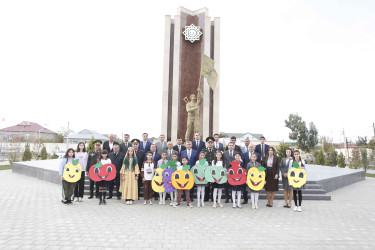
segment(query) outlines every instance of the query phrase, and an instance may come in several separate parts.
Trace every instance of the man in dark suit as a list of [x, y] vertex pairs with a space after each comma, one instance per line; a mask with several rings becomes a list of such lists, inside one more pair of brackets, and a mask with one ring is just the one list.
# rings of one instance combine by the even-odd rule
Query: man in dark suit
[[[257, 155], [257, 162], [261, 163], [260, 162], [260, 154], [259, 154], [256, 152], [254, 150], [255, 147], [254, 144], [250, 144], [248, 150], [248, 152], [243, 153], [242, 156], [242, 160], [244, 164], [244, 168], [246, 168], [247, 164], [252, 161], [251, 158], [252, 155], [255, 154]], [[247, 184], [244, 184], [244, 193], [243, 191], [244, 198], [244, 202], [243, 200], [242, 204], [247, 204], [248, 202], [248, 192], [246, 188]]]
[[183, 145], [182, 144], [183, 141], [182, 138], [178, 138], [177, 140], [177, 144], [172, 148], [179, 153], [179, 161], [181, 161], [181, 152], [185, 150], [187, 148]]
[[168, 143], [167, 141], [167, 150], [163, 151], [167, 153], [167, 159], [169, 162], [172, 158], [173, 153], [177, 153], [178, 155], [178, 151], [175, 151], [173, 148], [173, 144], [170, 140]]
[[260, 158], [261, 163], [263, 163], [263, 159], [268, 155], [269, 145], [265, 144], [265, 137], [263, 136], [261, 137], [260, 138], [260, 144], [256, 145], [255, 149], [255, 153], [256, 151], [260, 156], [261, 160]]
[[[131, 142], [133, 146], [136, 157], [137, 157], [139, 169], [141, 169], [145, 158], [145, 154], [143, 150], [139, 149], [140, 140], [138, 139], [133, 139]], [[138, 195], [140, 198], [140, 188], [142, 185], [142, 178], [138, 178]]]
[[120, 180], [120, 172], [123, 162], [125, 155], [124, 153], [120, 152], [119, 151], [120, 148], [118, 143], [116, 142], [114, 142], [113, 148], [113, 152], [109, 153], [108, 156], [112, 163], [113, 164], [115, 165], [116, 169], [116, 175], [115, 179], [110, 182], [109, 191], [109, 197], [106, 199], [112, 199], [114, 186], [116, 185], [116, 191], [117, 199], [120, 200], [121, 198], [121, 193], [119, 192]]
[[205, 142], [203, 142], [200, 138], [200, 133], [196, 132], [198, 133], [195, 133], [195, 140], [192, 141], [192, 148], [198, 151], [198, 155], [200, 153], [202, 149], [206, 147]]
[[125, 134], [124, 137], [124, 142], [120, 144], [120, 152], [124, 153], [126, 156], [127, 151], [129, 147], [132, 147], [132, 145], [129, 141], [129, 137], [131, 137], [127, 134]]
[[241, 154], [243, 154], [249, 152], [250, 139], [248, 138], [246, 138], [244, 142], [245, 144], [245, 146], [243, 147], [241, 147]]
[[142, 138], [144, 139], [142, 140], [144, 141], [140, 142], [139, 149], [143, 150], [145, 154], [150, 151], [150, 147], [152, 143], [149, 141], [148, 140], [148, 135], [147, 133], [143, 133]]
[[156, 164], [161, 158], [161, 156], [157, 151], [157, 149], [155, 144], [151, 144], [150, 150], [152, 153], [152, 162], [153, 160]]
[[214, 134], [214, 141], [215, 139], [214, 144], [214, 148], [215, 148], [220, 151], [223, 152], [224, 152], [224, 148], [223, 144], [219, 142], [219, 134], [215, 133], [217, 134]]
[[112, 134], [110, 134], [109, 137], [109, 141], [104, 142], [103, 145], [103, 150], [107, 150], [108, 153], [113, 152], [114, 139], [114, 135]]
[[198, 150], [192, 149], [192, 143], [191, 141], [187, 141], [186, 144], [186, 150], [182, 151], [181, 154], [181, 160], [183, 157], [187, 157], [188, 158], [188, 162], [187, 165], [191, 166], [191, 167], [195, 165], [197, 160], [199, 159], [199, 156], [197, 151]]
[[[233, 143], [234, 147], [234, 151], [241, 153], [241, 149], [240, 146], [236, 145], [236, 137], [234, 136], [233, 135], [230, 139], [230, 143]], [[228, 143], [227, 150], [228, 151], [229, 149], [229, 145]]]
[[[235, 154], [241, 151], [235, 151], [234, 148], [234, 143], [232, 142], [230, 142], [227, 147], [228, 149], [228, 150], [224, 152], [225, 167], [227, 168], [227, 169], [231, 167], [230, 162], [234, 161], [235, 159]], [[225, 199], [226, 199], [225, 203], [229, 203], [230, 193], [229, 195], [230, 185], [227, 183], [225, 183]]]

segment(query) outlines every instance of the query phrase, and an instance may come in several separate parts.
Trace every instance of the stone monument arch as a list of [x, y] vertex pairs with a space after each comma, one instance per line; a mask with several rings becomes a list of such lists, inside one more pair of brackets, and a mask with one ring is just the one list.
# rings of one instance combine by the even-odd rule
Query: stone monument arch
[[[220, 64], [220, 18], [216, 17], [212, 20], [208, 13], [208, 9], [204, 8], [194, 11], [179, 6], [173, 20], [171, 16], [165, 16], [164, 70], [163, 80], [162, 107], [162, 132], [166, 134], [167, 140], [175, 141], [177, 138], [192, 139], [195, 131], [199, 131], [204, 138], [214, 133], [219, 131], [219, 113], [220, 79]], [[214, 89], [208, 84], [208, 79], [201, 75], [201, 65], [205, 55], [214, 61], [214, 68], [216, 75], [216, 85]], [[197, 101], [199, 95], [201, 95], [199, 106], [197, 112], [191, 110], [193, 105], [191, 98], [193, 94]], [[189, 131], [189, 123], [191, 127]]]

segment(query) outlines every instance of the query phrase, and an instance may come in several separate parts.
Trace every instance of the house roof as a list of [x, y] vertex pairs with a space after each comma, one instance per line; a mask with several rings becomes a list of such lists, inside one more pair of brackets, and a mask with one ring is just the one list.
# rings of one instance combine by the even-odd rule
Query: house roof
[[20, 123], [19, 124], [1, 129], [0, 128], [0, 132], [20, 132], [18, 133], [25, 132], [39, 132], [45, 134], [57, 134], [57, 133], [46, 128], [36, 123], [25, 121], [24, 121]]
[[91, 140], [92, 137], [94, 137], [94, 139], [101, 140], [108, 140], [108, 137], [105, 136], [97, 132], [92, 130], [85, 129], [77, 133], [69, 135], [67, 138], [72, 139], [89, 140]]
[[262, 138], [263, 134], [258, 134], [246, 132], [247, 133], [224, 133], [227, 134], [229, 138], [233, 136], [235, 136], [237, 138], [243, 137], [244, 135], [249, 134], [258, 139], [259, 141], [261, 136]]

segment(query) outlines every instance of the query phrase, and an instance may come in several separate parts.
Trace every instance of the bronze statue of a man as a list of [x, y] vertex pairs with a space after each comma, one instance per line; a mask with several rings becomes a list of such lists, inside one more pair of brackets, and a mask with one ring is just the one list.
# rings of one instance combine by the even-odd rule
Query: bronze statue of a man
[[198, 87], [197, 92], [198, 90], [197, 99], [193, 93], [190, 97], [190, 102], [187, 97], [183, 98], [186, 103], [186, 110], [188, 114], [187, 121], [187, 128], [185, 137], [185, 141], [188, 141], [191, 131], [193, 125], [194, 127], [194, 133], [196, 132], [200, 132], [200, 106], [202, 102], [203, 98], [202, 92], [201, 91]]

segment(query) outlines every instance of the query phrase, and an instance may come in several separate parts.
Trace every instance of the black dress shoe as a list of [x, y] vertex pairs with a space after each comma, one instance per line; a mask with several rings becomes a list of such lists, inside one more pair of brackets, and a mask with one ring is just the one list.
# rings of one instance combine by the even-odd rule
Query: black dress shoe
[[244, 201], [240, 204], [244, 204], [242, 205], [247, 204], [248, 204], [248, 201]]
[[112, 196], [110, 196], [105, 199], [112, 199]]
[[229, 199], [227, 199], [226, 198], [225, 203], [229, 203]]
[[88, 199], [92, 199], [93, 197], [94, 196], [89, 196]]
[[195, 200], [191, 198], [191, 202], [193, 202]]

